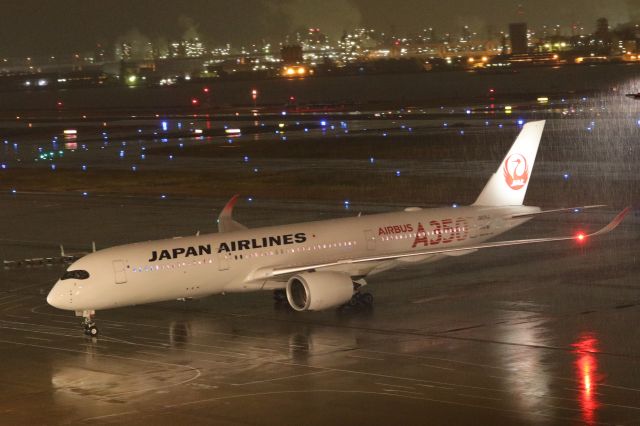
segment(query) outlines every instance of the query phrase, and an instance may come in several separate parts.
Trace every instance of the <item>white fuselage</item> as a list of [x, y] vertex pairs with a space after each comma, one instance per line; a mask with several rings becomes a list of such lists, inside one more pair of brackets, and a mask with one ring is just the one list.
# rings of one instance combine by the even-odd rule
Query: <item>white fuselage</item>
[[[468, 207], [455, 208], [411, 209], [400, 212], [345, 218], [144, 242], [113, 247], [87, 255], [71, 265], [67, 271], [87, 271], [89, 278], [70, 278], [58, 280], [47, 299], [50, 304], [58, 308], [77, 311], [96, 310], [183, 298], [194, 298], [227, 292], [238, 292], [284, 288], [287, 280], [266, 278], [256, 272], [271, 268], [282, 268], [333, 262], [341, 260], [418, 251], [423, 251], [427, 248], [473, 246], [525, 222], [527, 218], [507, 219], [511, 214], [537, 212], [540, 208], [523, 206], [505, 207]], [[375, 261], [335, 266], [329, 270], [344, 272], [356, 279], [411, 262], [426, 262], [444, 258], [442, 254], [433, 254], [413, 258]]]

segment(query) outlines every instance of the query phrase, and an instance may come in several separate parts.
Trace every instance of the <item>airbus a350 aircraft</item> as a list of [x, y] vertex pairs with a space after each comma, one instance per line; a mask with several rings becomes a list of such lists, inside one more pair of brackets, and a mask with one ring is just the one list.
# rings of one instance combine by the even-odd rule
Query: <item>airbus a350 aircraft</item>
[[49, 293], [46, 302], [57, 308], [74, 311], [82, 317], [86, 335], [98, 335], [94, 319], [95, 311], [105, 309], [177, 299], [196, 298], [222, 293], [274, 290], [284, 294], [291, 307], [297, 311], [329, 309], [351, 302], [370, 304], [373, 296], [360, 292], [366, 277], [398, 266], [439, 260], [448, 256], [466, 255], [482, 249], [576, 239], [580, 240], [612, 231], [630, 210], [626, 208], [608, 225], [593, 234], [492, 242], [484, 242], [524, 223], [539, 214], [573, 209], [544, 210], [523, 204], [545, 122], [537, 121], [526, 124], [497, 170], [491, 177], [476, 201], [471, 206], [433, 209], [410, 208], [397, 212], [253, 229], [248, 229], [232, 219], [232, 210], [238, 196], [231, 199], [219, 216], [219, 233], [137, 243], [114, 247], [88, 254], [72, 264]]

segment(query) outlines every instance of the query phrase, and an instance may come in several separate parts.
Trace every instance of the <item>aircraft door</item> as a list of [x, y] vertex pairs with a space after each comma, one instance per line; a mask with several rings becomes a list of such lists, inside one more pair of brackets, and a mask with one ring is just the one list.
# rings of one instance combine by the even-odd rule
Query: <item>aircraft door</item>
[[228, 270], [229, 268], [229, 259], [230, 255], [225, 253], [219, 253], [218, 256], [218, 267], [220, 271]]
[[372, 230], [366, 230], [364, 231], [365, 235], [365, 238], [367, 250], [374, 250], [376, 246], [376, 237]]
[[122, 260], [114, 260], [113, 263], [113, 267], [115, 279], [115, 283], [118, 284], [122, 284], [127, 282], [126, 271], [126, 261]]

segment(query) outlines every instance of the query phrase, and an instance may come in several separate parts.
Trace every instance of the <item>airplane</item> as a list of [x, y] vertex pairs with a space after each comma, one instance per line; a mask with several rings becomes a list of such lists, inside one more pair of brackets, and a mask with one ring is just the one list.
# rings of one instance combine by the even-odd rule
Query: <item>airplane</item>
[[366, 284], [365, 278], [396, 267], [436, 261], [451, 256], [466, 255], [484, 249], [569, 240], [581, 241], [610, 232], [617, 227], [631, 209], [625, 208], [607, 225], [591, 234], [486, 242], [542, 214], [602, 207], [597, 205], [547, 210], [523, 204], [546, 121], [536, 121], [525, 124], [512, 146], [474, 203], [469, 206], [424, 209], [412, 206], [404, 211], [250, 229], [235, 221], [232, 214], [238, 195], [234, 196], [221, 211], [218, 220], [218, 233], [134, 243], [105, 249], [86, 255], [69, 266], [47, 296], [47, 301], [52, 307], [73, 311], [83, 318], [84, 333], [94, 337], [99, 333], [94, 318], [97, 310], [173, 300], [182, 300], [226, 293], [272, 290], [296, 311], [314, 311], [340, 307], [346, 304], [372, 305], [373, 295], [361, 291]]
[[[33, 258], [10, 260], [4, 259], [3, 262], [4, 269], [9, 269], [25, 267], [49, 266], [55, 264], [71, 264], [89, 253], [88, 251], [65, 252], [64, 246], [60, 243], [60, 256]], [[4, 242], [42, 246], [45, 246], [49, 244], [35, 241], [0, 239], [0, 242]], [[92, 242], [92, 251], [95, 252], [96, 248], [95, 242]]]

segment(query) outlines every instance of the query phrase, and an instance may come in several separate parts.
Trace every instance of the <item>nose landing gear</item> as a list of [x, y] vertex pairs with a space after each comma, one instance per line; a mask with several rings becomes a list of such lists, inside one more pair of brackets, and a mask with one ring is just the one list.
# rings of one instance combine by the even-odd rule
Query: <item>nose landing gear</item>
[[91, 337], [97, 337], [99, 331], [94, 321], [95, 311], [83, 311], [80, 313], [75, 313], [79, 316], [83, 317], [82, 325], [84, 329], [84, 334]]

